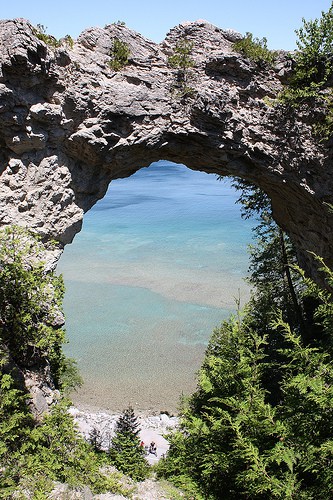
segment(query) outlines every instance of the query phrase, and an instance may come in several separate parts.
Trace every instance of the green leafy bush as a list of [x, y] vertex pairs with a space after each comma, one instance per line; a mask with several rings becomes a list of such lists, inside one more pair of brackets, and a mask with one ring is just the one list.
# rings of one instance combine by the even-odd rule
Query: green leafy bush
[[322, 108], [324, 112], [318, 123], [313, 124], [313, 128], [314, 134], [323, 140], [327, 140], [332, 136], [333, 130], [333, 104], [332, 91], [319, 94], [320, 91], [332, 87], [333, 79], [333, 4], [326, 13], [322, 12], [320, 19], [307, 21], [303, 18], [303, 26], [295, 32], [298, 36], [297, 44], [298, 50], [295, 57], [295, 66], [287, 86], [281, 93], [279, 97], [279, 101], [295, 108], [301, 104], [306, 104], [312, 106], [316, 103]]
[[56, 249], [51, 243], [46, 246], [34, 235], [23, 228], [12, 226], [0, 231], [0, 341], [6, 345], [15, 361], [21, 365], [31, 361], [32, 356], [48, 359], [53, 363], [55, 368], [58, 363], [57, 357], [65, 338], [65, 332], [59, 325], [59, 318], [61, 318], [64, 287], [61, 276], [56, 276], [54, 272], [47, 272], [44, 261], [47, 252]]
[[261, 39], [253, 37], [253, 33], [247, 32], [245, 36], [240, 40], [235, 42], [233, 48], [238, 52], [242, 53], [251, 60], [260, 65], [266, 64], [271, 65], [273, 64], [276, 58], [276, 52], [272, 51], [267, 48], [267, 40], [265, 37]]
[[290, 84], [291, 88], [307, 90], [310, 95], [314, 95], [317, 90], [323, 88], [332, 76], [333, 72], [333, 6], [331, 6], [327, 13], [323, 12], [320, 19], [307, 21], [303, 18], [303, 26], [295, 32], [298, 36], [297, 44], [298, 50], [296, 57], [296, 63], [295, 70], [291, 79]]
[[187, 476], [199, 487], [204, 498], [219, 498], [232, 499], [244, 496], [249, 499], [327, 499], [333, 496], [333, 443], [332, 439], [333, 419], [333, 369], [330, 357], [323, 347], [306, 346], [298, 333], [291, 330], [289, 325], [278, 317], [275, 323], [278, 345], [285, 345], [281, 353], [284, 363], [280, 368], [280, 401], [274, 405], [270, 404], [263, 380], [272, 363], [267, 354], [267, 339], [257, 334], [249, 328], [245, 317], [241, 323], [236, 319], [225, 322], [214, 334], [208, 347], [203, 367], [200, 372], [198, 389], [184, 410], [180, 431], [170, 437], [171, 446], [169, 454], [160, 467], [160, 473], [178, 485]]
[[68, 44], [71, 49], [73, 49], [74, 45], [74, 41], [72, 37], [70, 35], [66, 35], [64, 38], [64, 41]]
[[13, 360], [22, 368], [31, 364], [45, 364], [50, 363], [52, 377], [59, 388], [72, 388], [81, 381], [74, 361], [65, 357], [62, 350], [62, 345], [66, 341], [65, 330], [61, 327], [62, 321], [62, 304], [64, 293], [64, 286], [62, 276], [57, 276], [54, 271], [47, 270], [44, 263], [46, 252], [56, 250], [56, 245], [52, 243], [45, 244], [35, 235], [23, 228], [15, 226], [11, 226], [0, 231], [0, 343], [7, 348]]
[[21, 498], [47, 498], [54, 485], [54, 481], [63, 482], [72, 487], [89, 486], [94, 492], [111, 491], [125, 493], [116, 476], [100, 473], [101, 463], [99, 457], [79, 434], [68, 411], [69, 402], [62, 398], [45, 413], [39, 423], [35, 421], [28, 404], [30, 397], [25, 390], [20, 371], [32, 365], [44, 367], [50, 362], [51, 373], [62, 392], [71, 389], [79, 380], [75, 362], [65, 357], [62, 351], [65, 333], [61, 326], [61, 314], [64, 289], [62, 279], [46, 268], [44, 261], [47, 252], [55, 249], [54, 243], [43, 244], [39, 238], [24, 228], [13, 226], [0, 230], [0, 498], [13, 498], [14, 491]]
[[34, 29], [34, 33], [38, 39], [42, 40], [45, 44], [51, 47], [56, 48], [60, 46], [61, 42], [58, 40], [52, 35], [47, 34], [46, 32], [46, 28], [45, 26], [41, 24], [37, 24], [37, 25]]
[[117, 38], [113, 39], [113, 45], [111, 51], [111, 60], [109, 63], [110, 68], [115, 71], [119, 71], [123, 68], [128, 64], [130, 55], [130, 51], [129, 47], [127, 43], [122, 41]]

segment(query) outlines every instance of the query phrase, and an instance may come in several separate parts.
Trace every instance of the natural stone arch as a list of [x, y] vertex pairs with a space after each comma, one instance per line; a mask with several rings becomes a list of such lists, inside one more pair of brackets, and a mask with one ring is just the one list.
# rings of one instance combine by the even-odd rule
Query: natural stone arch
[[[239, 34], [220, 29], [206, 22], [185, 23], [171, 30], [163, 43], [157, 45], [119, 24], [85, 30], [71, 48], [65, 43], [57, 50], [47, 46], [37, 38], [30, 24], [23, 20], [0, 22], [1, 67], [0, 82], [0, 195], [0, 224], [19, 223], [35, 229], [47, 238], [54, 237], [64, 244], [69, 243], [80, 229], [84, 212], [104, 195], [111, 179], [127, 176], [161, 158], [186, 164], [189, 168], [240, 177], [260, 186], [271, 197], [275, 220], [287, 231], [296, 245], [301, 263], [312, 276], [317, 277], [316, 267], [308, 251], [314, 251], [333, 266], [333, 217], [326, 204], [332, 203], [332, 170], [331, 151], [313, 138], [311, 123], [321, 118], [320, 110], [288, 111], [269, 105], [268, 99], [276, 97], [289, 71], [287, 56], [282, 51], [274, 68], [261, 67], [235, 52], [232, 47]], [[168, 58], [179, 39], [185, 36], [193, 43], [193, 58], [195, 62], [192, 83], [194, 96], [179, 98], [173, 90], [177, 76], [176, 71], [168, 66]], [[117, 74], [109, 68], [110, 51], [115, 37], [127, 42], [131, 52], [129, 64]]]

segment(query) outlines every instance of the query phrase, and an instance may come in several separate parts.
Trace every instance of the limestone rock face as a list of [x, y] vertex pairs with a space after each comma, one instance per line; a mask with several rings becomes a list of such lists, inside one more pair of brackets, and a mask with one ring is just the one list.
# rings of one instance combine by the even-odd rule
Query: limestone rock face
[[[314, 251], [333, 266], [333, 217], [326, 203], [333, 203], [332, 190], [333, 179], [331, 150], [313, 138], [310, 124], [322, 118], [320, 109], [291, 111], [269, 105], [269, 99], [276, 97], [290, 71], [290, 61], [282, 51], [274, 68], [260, 67], [232, 49], [240, 34], [220, 29], [204, 21], [183, 24], [171, 30], [162, 44], [155, 44], [120, 24], [84, 30], [72, 47], [65, 40], [59, 48], [52, 48], [37, 38], [34, 30], [27, 20], [0, 21], [0, 225], [15, 223], [28, 226], [47, 238], [56, 238], [63, 244], [70, 243], [81, 227], [83, 215], [104, 195], [110, 182], [114, 179], [127, 176], [159, 159], [168, 159], [205, 172], [240, 177], [260, 186], [271, 197], [276, 221], [288, 232], [296, 245], [303, 265], [316, 278], [316, 267], [308, 251]], [[179, 72], [168, 65], [168, 59], [178, 42], [185, 37], [193, 44], [194, 69], [190, 70], [189, 84], [191, 88], [189, 95], [179, 96]], [[115, 38], [127, 43], [130, 50], [129, 64], [117, 73], [109, 66], [111, 49]]]

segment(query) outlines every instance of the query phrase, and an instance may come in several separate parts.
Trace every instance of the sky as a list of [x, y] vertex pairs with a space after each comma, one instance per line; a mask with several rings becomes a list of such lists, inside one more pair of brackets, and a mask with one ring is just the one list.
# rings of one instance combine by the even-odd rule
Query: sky
[[169, 30], [184, 21], [194, 21], [200, 19], [204, 19], [221, 28], [228, 29], [233, 29], [243, 34], [250, 32], [258, 38], [267, 37], [269, 49], [279, 49], [292, 50], [296, 48], [296, 40], [295, 29], [301, 27], [303, 17], [307, 20], [319, 18], [322, 11], [328, 11], [333, 0], [171, 0], [96, 0], [2, 0], [0, 8], [0, 19], [12, 19], [18, 17], [29, 19], [34, 25], [41, 24], [47, 28], [47, 32], [59, 38], [68, 34], [75, 38], [85, 29], [92, 26], [98, 26], [102, 27], [113, 22], [122, 21], [130, 28], [139, 32], [146, 37], [156, 42], [162, 41]]

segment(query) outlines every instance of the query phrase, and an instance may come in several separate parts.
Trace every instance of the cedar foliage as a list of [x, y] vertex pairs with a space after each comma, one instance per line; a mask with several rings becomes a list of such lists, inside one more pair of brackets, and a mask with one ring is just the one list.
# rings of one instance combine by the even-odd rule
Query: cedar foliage
[[296, 65], [290, 81], [290, 89], [295, 93], [294, 98], [315, 97], [318, 91], [326, 86], [331, 79], [333, 74], [333, 4], [327, 12], [322, 12], [320, 19], [316, 19], [308, 21], [302, 18], [303, 26], [299, 29], [295, 31], [298, 37], [297, 43], [298, 51], [296, 55]]
[[6, 347], [14, 361], [21, 366], [28, 366], [35, 362], [50, 362], [55, 379], [60, 378], [61, 364], [64, 358], [61, 354], [61, 347], [65, 340], [65, 330], [58, 325], [62, 312], [62, 302], [64, 291], [62, 276], [56, 276], [54, 272], [47, 272], [43, 258], [46, 252], [54, 250], [55, 246], [51, 244], [45, 245], [36, 237], [23, 228], [14, 226], [5, 228], [0, 233], [0, 343]]
[[314, 135], [318, 137], [321, 141], [326, 141], [331, 138], [333, 131], [333, 98], [332, 94], [333, 74], [333, 2], [327, 12], [322, 12], [320, 18], [308, 21], [302, 19], [303, 24], [301, 28], [295, 31], [298, 37], [297, 44], [298, 51], [295, 56], [295, 64], [287, 86], [281, 93], [278, 100], [286, 106], [295, 107], [305, 105], [321, 109], [321, 114], [317, 116], [316, 121], [312, 126]]
[[62, 346], [66, 341], [65, 331], [62, 325], [62, 304], [64, 293], [64, 286], [62, 276], [57, 276], [55, 272], [47, 269], [44, 261], [47, 253], [56, 250], [56, 245], [51, 242], [44, 244], [39, 237], [21, 227], [15, 226], [9, 226], [0, 232], [0, 346], [8, 351], [13, 362], [22, 368], [34, 366], [44, 367], [49, 365], [53, 380], [58, 388], [68, 391], [82, 382], [77, 370], [76, 363], [73, 359], [64, 357]]
[[[312, 499], [325, 500], [333, 497], [333, 379], [332, 346], [333, 296], [328, 290], [322, 290], [294, 266], [294, 255], [291, 245], [286, 254], [285, 243], [279, 237], [279, 228], [273, 223], [267, 198], [255, 189], [244, 186], [242, 203], [258, 212], [260, 223], [256, 231], [260, 245], [252, 250], [251, 281], [256, 287], [252, 297], [244, 312], [232, 317], [215, 330], [207, 348], [204, 361], [198, 376], [198, 388], [183, 407], [180, 429], [170, 437], [171, 446], [168, 456], [158, 464], [157, 472], [183, 488], [188, 483], [198, 498], [215, 499]], [[318, 259], [329, 285], [333, 285], [333, 273]], [[290, 283], [286, 277], [286, 266], [293, 269]], [[295, 303], [290, 289], [291, 285], [296, 298]]]
[[116, 475], [112, 474], [107, 475], [101, 472], [102, 461], [79, 434], [68, 411], [68, 403], [65, 399], [53, 406], [49, 414], [45, 414], [43, 420], [36, 425], [26, 403], [27, 395], [21, 390], [16, 388], [15, 380], [9, 375], [0, 373], [0, 498], [8, 499], [13, 498], [30, 498], [47, 499], [54, 486], [54, 481], [66, 483], [73, 488], [88, 486], [96, 493], [111, 491], [118, 493], [125, 493]]

